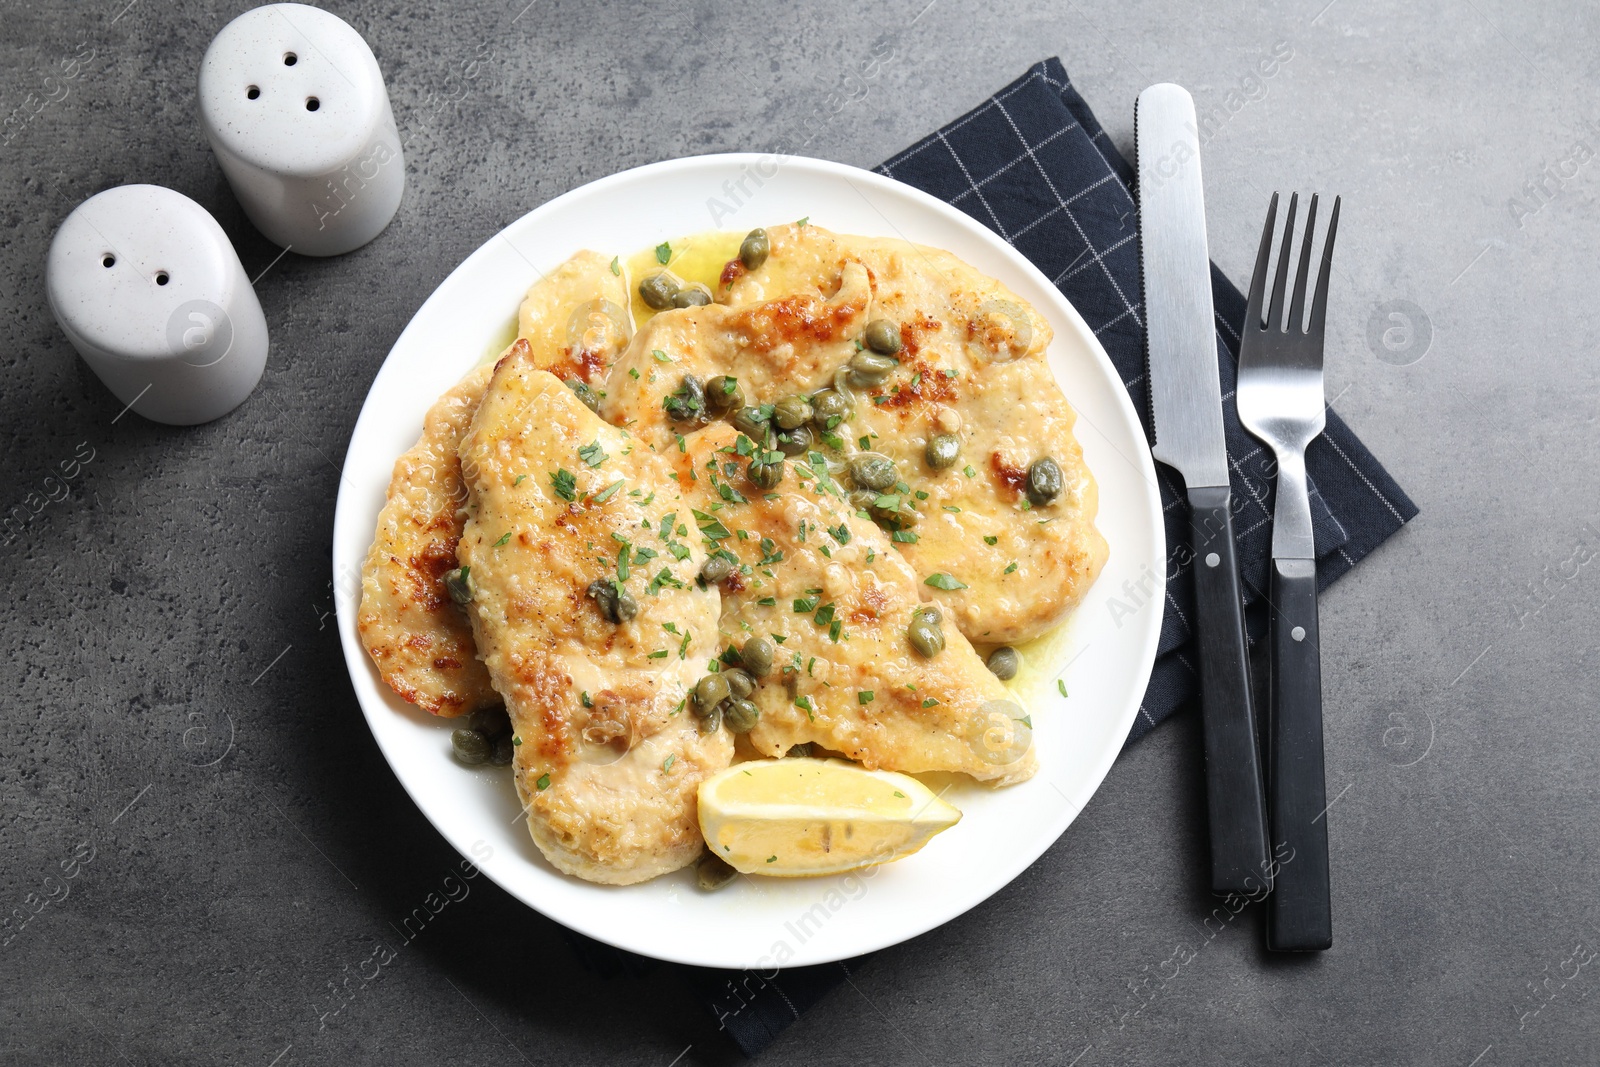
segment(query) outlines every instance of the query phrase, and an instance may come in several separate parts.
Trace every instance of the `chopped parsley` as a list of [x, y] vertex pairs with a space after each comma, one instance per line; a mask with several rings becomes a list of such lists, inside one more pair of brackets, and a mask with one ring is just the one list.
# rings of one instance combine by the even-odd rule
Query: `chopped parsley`
[[964, 467], [964, 475], [970, 479], [976, 477], [976, 472], [972, 466], [969, 464]]
[[[647, 588], [647, 593], [653, 596], [659, 594], [660, 589], [664, 586], [680, 589], [684, 588], [683, 583], [672, 574], [670, 569], [663, 567], [652, 579]], [[652, 653], [652, 658], [665, 658], [666, 653], [663, 649], [659, 657]]]
[[513, 487], [520, 485], [522, 481], [526, 479], [527, 475], [526, 474], [522, 474], [515, 479], [513, 483]]
[[573, 474], [563, 468], [549, 475], [554, 490], [559, 496], [568, 501], [576, 501], [576, 482]]
[[691, 509], [693, 515], [702, 534], [712, 540], [723, 540], [733, 535], [716, 517], [702, 512], [696, 509]]
[[864, 706], [872, 702], [875, 698], [875, 692], [870, 690], [858, 691], [858, 704]]
[[931, 697], [923, 699], [921, 707], [925, 709], [934, 707], [939, 705], [940, 702], [934, 698]]
[[986, 545], [992, 546], [997, 545], [998, 537], [993, 535], [987, 535], [982, 538]]
[[1013, 561], [1004, 569], [1003, 574], [1009, 574], [1015, 572], [1018, 568], [1018, 562]]
[[582, 446], [578, 449], [578, 456], [591, 468], [600, 466], [609, 457], [599, 442], [596, 440], [586, 445]]
[[620, 257], [614, 257], [610, 265], [610, 269], [614, 276], [621, 276]]
[[604, 503], [614, 496], [624, 484], [624, 480], [619, 480], [599, 493], [590, 498], [593, 503]]
[[945, 591], [954, 591], [969, 588], [965, 584], [943, 572], [936, 572], [925, 579], [925, 585]]
[[1068, 692], [1064, 680], [1058, 678], [1057, 683], [1058, 689], [1060, 693], [1064, 698], [1068, 697]]
[[655, 258], [659, 264], [666, 265], [670, 261], [671, 255], [671, 248], [669, 242], [663, 242], [656, 247], [655, 252]]
[[648, 658], [653, 659], [664, 659], [668, 657], [669, 653], [667, 649], [660, 649], [652, 652], [648, 654]]
[[499, 538], [492, 546], [496, 548], [501, 547], [508, 543], [511, 538], [512, 534], [509, 530]]
[[675, 754], [669, 754], [664, 761], [662, 765], [663, 774], [669, 772], [675, 761]]
[[536, 786], [541, 792], [549, 787], [551, 779], [547, 771], [537, 779]]
[[917, 543], [919, 540], [919, 535], [914, 531], [899, 529], [891, 531], [891, 541], [898, 543]]

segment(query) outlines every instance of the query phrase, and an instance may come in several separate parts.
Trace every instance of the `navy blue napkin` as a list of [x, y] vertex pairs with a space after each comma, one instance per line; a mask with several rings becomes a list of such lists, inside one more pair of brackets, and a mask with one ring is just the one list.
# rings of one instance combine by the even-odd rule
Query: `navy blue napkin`
[[[1116, 367], [1138, 412], [1149, 413], [1145, 375], [1142, 296], [1133, 172], [1071, 84], [1060, 60], [1049, 58], [975, 109], [878, 167], [879, 172], [924, 190], [971, 215], [1003, 237], [1052, 280], [1092, 328]], [[1328, 410], [1326, 430], [1307, 451], [1320, 585], [1326, 587], [1418, 513], [1416, 507], [1334, 411]], [[1247, 625], [1254, 639], [1264, 634], [1273, 486], [1269, 453], [1242, 429], [1233, 406], [1238, 338], [1247, 303], [1239, 290], [1213, 266], [1212, 281], [1240, 564], [1245, 587]], [[850, 979], [852, 961], [776, 972], [725, 972], [680, 967], [740, 1050], [753, 1057], [830, 989]], [[1194, 699], [1197, 679], [1189, 647], [1192, 592], [1185, 555], [1170, 554], [1159, 657], [1129, 739], [1130, 743]], [[1187, 545], [1188, 521], [1180, 481], [1158, 464], [1168, 545]], [[581, 938], [580, 956], [604, 972], [627, 968], [624, 955]]]

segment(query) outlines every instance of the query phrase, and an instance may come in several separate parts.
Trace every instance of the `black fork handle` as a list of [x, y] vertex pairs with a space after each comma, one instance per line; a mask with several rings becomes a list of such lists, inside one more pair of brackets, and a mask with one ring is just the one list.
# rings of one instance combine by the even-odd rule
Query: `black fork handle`
[[1329, 852], [1326, 825], [1324, 749], [1315, 561], [1302, 559], [1273, 559], [1271, 579], [1271, 645], [1269, 747], [1270, 810], [1273, 836], [1288, 857], [1278, 871], [1267, 911], [1267, 947], [1275, 951], [1320, 951], [1332, 945]]
[[1231, 516], [1230, 489], [1223, 486], [1189, 488], [1193, 580], [1197, 615], [1194, 628], [1197, 634], [1212, 864], [1211, 885], [1213, 893], [1257, 893], [1270, 885], [1264, 793], [1244, 632], [1242, 599]]

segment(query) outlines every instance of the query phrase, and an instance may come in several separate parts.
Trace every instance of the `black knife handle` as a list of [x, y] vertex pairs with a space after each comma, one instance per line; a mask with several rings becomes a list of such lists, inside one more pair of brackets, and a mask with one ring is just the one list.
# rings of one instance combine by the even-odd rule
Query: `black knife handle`
[[1211, 883], [1213, 893], [1257, 893], [1270, 883], [1264, 793], [1243, 624], [1243, 608], [1228, 487], [1190, 487], [1192, 567], [1197, 618], [1191, 628], [1197, 633], [1212, 864]]
[[1270, 593], [1272, 612], [1269, 737], [1269, 807], [1273, 838], [1283, 848], [1286, 861], [1279, 867], [1267, 911], [1267, 946], [1273, 951], [1312, 951], [1328, 949], [1332, 945], [1329, 859], [1327, 835], [1316, 573], [1314, 560], [1273, 560]]

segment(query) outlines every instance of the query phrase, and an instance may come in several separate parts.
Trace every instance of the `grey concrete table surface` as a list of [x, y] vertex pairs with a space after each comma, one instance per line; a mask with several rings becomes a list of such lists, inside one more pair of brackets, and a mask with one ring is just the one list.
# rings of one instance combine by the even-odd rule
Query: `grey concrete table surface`
[[[192, 115], [197, 62], [212, 34], [247, 4], [48, 0], [0, 7], [0, 116], [24, 109], [0, 155], [2, 501], [49, 501], [7, 531], [0, 752], [0, 911], [16, 917], [0, 956], [0, 1064], [721, 1063], [735, 1058], [693, 998], [656, 969], [605, 977], [583, 968], [561, 931], [481, 878], [381, 967], [372, 957], [458, 860], [400, 790], [358, 715], [333, 627], [329, 542], [340, 463], [369, 382], [412, 312], [461, 259], [506, 223], [557, 194], [612, 171], [685, 154], [806, 143], [806, 153], [869, 167], [981, 100], [1039, 58], [1058, 53], [1119, 144], [1128, 146], [1135, 93], [1154, 80], [1179, 80], [1220, 116], [1204, 149], [1214, 256], [1245, 280], [1270, 190], [1318, 190], [1346, 197], [1328, 336], [1328, 395], [1422, 506], [1422, 517], [1332, 590], [1323, 603], [1336, 947], [1318, 958], [1268, 958], [1255, 911], [1209, 922], [1196, 725], [1185, 715], [1128, 751], [1066, 836], [1015, 883], [957, 922], [868, 960], [761, 1057], [779, 1064], [1594, 1064], [1600, 1031], [1599, 946], [1595, 596], [1600, 503], [1594, 249], [1600, 244], [1595, 96], [1600, 12], [1576, 3], [1530, 10], [1510, 1], [1094, 4], [956, 0], [814, 6], [536, 3], [329, 5], [366, 35], [384, 68], [406, 145], [408, 192], [394, 224], [372, 245], [335, 260], [282, 257], [241, 216]], [[209, 426], [174, 430], [127, 415], [73, 353], [47, 312], [41, 270], [53, 228], [85, 196], [127, 181], [171, 185], [211, 209], [234, 240], [273, 329], [267, 375], [245, 406]], [[862, 94], [844, 72], [880, 35], [897, 55]], [[1275, 48], [1291, 53], [1270, 79], [1252, 72]]]

